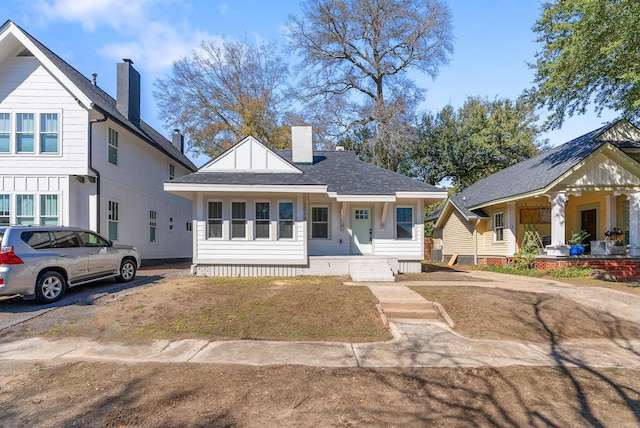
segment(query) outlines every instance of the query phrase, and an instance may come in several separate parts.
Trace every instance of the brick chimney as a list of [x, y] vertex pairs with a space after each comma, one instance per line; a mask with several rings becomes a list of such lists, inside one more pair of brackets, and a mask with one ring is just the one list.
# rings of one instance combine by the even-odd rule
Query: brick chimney
[[119, 112], [125, 116], [132, 123], [139, 127], [140, 123], [140, 75], [133, 67], [133, 61], [130, 59], [123, 59], [124, 63], [117, 63], [117, 101], [116, 106]]

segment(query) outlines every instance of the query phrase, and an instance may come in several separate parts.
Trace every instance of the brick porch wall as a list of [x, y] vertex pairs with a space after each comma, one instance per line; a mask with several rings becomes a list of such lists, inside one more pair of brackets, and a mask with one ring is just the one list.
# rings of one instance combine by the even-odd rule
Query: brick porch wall
[[[611, 258], [588, 258], [580, 259], [576, 258], [560, 259], [542, 259], [535, 261], [534, 269], [560, 269], [566, 267], [579, 266], [602, 270], [609, 272], [619, 281], [624, 282], [640, 281], [640, 259], [609, 257]], [[486, 257], [478, 259], [478, 266], [507, 266], [509, 260], [505, 257]]]

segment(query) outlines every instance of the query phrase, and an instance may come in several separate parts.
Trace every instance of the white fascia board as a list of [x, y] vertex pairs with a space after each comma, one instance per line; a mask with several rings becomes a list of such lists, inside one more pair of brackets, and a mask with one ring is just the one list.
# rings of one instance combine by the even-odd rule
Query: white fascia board
[[396, 195], [340, 195], [333, 192], [328, 194], [331, 197], [335, 197], [336, 201], [341, 202], [396, 202]]
[[9, 32], [15, 36], [45, 67], [49, 71], [68, 89], [85, 108], [91, 108], [92, 102], [58, 67], [54, 65], [34, 43], [12, 22], [10, 25]]
[[396, 197], [400, 199], [400, 198], [405, 199], [438, 199], [445, 200], [448, 196], [448, 192], [444, 190], [443, 191], [421, 192], [396, 192]]
[[235, 185], [215, 184], [193, 183], [164, 183], [164, 190], [170, 192], [240, 192], [238, 193], [247, 192], [282, 193], [316, 193], [323, 194], [327, 193], [327, 189], [326, 185], [317, 186], [315, 185], [301, 185], [297, 186], [293, 185], [281, 186], [255, 185]]

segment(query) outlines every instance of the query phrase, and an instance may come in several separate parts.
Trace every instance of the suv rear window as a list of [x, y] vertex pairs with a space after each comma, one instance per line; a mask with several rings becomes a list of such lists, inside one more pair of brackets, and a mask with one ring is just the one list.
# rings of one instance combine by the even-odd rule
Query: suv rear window
[[21, 239], [31, 247], [35, 249], [40, 249], [51, 248], [51, 241], [50, 237], [49, 232], [45, 231], [26, 231], [21, 233]]

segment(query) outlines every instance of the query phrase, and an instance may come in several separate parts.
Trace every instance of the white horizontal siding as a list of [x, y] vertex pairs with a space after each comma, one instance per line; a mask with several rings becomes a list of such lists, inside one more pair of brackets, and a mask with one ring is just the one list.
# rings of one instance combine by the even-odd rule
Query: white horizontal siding
[[249, 263], [253, 260], [278, 262], [295, 261], [300, 261], [304, 260], [304, 243], [300, 241], [284, 240], [280, 241], [240, 240], [199, 240], [197, 246], [198, 262], [207, 261], [223, 262], [226, 260], [245, 260]]
[[375, 255], [381, 255], [397, 257], [404, 257], [414, 259], [423, 259], [422, 246], [422, 242], [419, 240], [409, 240], [381, 239], [373, 239]]

